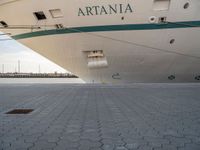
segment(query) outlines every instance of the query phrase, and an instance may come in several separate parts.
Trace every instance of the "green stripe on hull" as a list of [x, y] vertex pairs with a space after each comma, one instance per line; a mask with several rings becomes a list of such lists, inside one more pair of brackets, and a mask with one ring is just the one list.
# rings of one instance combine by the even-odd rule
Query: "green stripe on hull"
[[93, 32], [118, 31], [138, 30], [153, 30], [164, 29], [183, 28], [200, 27], [200, 21], [190, 21], [186, 22], [178, 22], [172, 23], [154, 24], [132, 24], [116, 25], [94, 26], [76, 27], [72, 28], [56, 29], [40, 31], [26, 33], [18, 35], [12, 36], [12, 38], [17, 40], [22, 39], [30, 38], [34, 37], [50, 35], [65, 34], [74, 33], [89, 32]]

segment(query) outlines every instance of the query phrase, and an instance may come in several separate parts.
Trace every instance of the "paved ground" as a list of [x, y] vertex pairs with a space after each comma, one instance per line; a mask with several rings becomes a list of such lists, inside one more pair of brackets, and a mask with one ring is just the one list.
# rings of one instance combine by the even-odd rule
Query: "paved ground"
[[[41, 85], [37, 84], [33, 85], [11, 85], [0, 85], [0, 150], [26, 150], [24, 149], [33, 150], [65, 150], [63, 149], [72, 150], [139, 150], [200, 150], [200, 84], [139, 84], [120, 86], [96, 85]], [[35, 110], [30, 114], [24, 115], [9, 115], [4, 113], [15, 108], [31, 108]]]

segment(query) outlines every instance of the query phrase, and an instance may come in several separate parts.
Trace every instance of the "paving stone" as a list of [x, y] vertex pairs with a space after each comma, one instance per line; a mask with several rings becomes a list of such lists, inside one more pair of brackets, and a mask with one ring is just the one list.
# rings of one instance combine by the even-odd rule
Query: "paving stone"
[[100, 148], [94, 147], [96, 148], [91, 148], [88, 150], [103, 150]]
[[4, 150], [11, 149], [11, 143], [0, 143], [0, 150]]
[[52, 150], [78, 150], [78, 148], [66, 148], [68, 147], [57, 145], [59, 146], [57, 146]]
[[64, 135], [60, 137], [63, 141], [64, 140], [75, 142], [80, 141], [80, 136], [78, 134], [74, 135], [70, 134], [72, 135]]
[[187, 144], [183, 147], [178, 149], [179, 150], [200, 150], [200, 145], [191, 144]]
[[56, 147], [56, 143], [51, 143], [44, 141], [40, 141], [33, 144], [35, 145], [31, 147], [30, 150], [39, 150], [48, 149], [52, 149]]
[[155, 148], [148, 146], [141, 146], [136, 150], [153, 150]]
[[102, 138], [115, 138], [119, 136], [119, 133], [117, 132], [105, 132], [102, 134]]
[[56, 148], [59, 147], [61, 148], [62, 146], [62, 150], [64, 148], [70, 149], [71, 148], [77, 148], [81, 145], [80, 144], [79, 142], [74, 142], [63, 140], [59, 142], [58, 141]]
[[113, 144], [118, 146], [122, 145], [126, 145], [125, 144], [122, 140], [123, 139], [117, 138], [104, 138], [100, 141], [105, 145], [108, 145]]
[[196, 144], [200, 145], [200, 137], [195, 137], [197, 136], [193, 137], [189, 136], [191, 137], [186, 137], [190, 139], [191, 139], [194, 144]]
[[126, 143], [125, 147], [127, 147], [129, 149], [136, 149], [141, 146], [144, 146], [148, 144], [148, 142], [143, 139], [124, 139], [125, 143]]
[[162, 138], [158, 139], [160, 138], [150, 138], [152, 139], [147, 139], [149, 145], [155, 148], [158, 147], [160, 147], [165, 144], [166, 146], [166, 144], [170, 144], [169, 140], [165, 139], [160, 139]]
[[97, 147], [101, 147], [102, 144], [100, 142], [96, 142], [88, 140], [81, 140], [80, 143], [80, 147], [87, 147], [92, 148]]
[[[0, 85], [0, 150], [24, 150], [22, 149], [36, 150], [44, 149], [65, 150], [130, 150], [200, 150], [200, 140], [200, 84], [152, 84], [147, 84], [111, 85], [91, 85], [87, 84], [83, 85], [63, 84], [32, 84], [18, 85], [14, 84], [6, 85]], [[7, 115], [6, 112], [15, 108], [29, 108], [34, 110], [30, 115]]]
[[51, 143], [55, 143], [59, 141], [60, 141], [60, 134], [59, 136], [51, 134], [52, 135], [48, 135], [42, 136], [38, 138], [39, 140], [46, 141]]
[[34, 144], [32, 143], [25, 143], [22, 141], [19, 141], [11, 143], [11, 148], [18, 149], [27, 149], [34, 146]]
[[126, 147], [122, 146], [117, 146], [116, 145], [115, 150], [128, 150]]
[[183, 138], [182, 138], [168, 137], [167, 138], [170, 142], [170, 144], [178, 147], [185, 146], [183, 145], [187, 144], [191, 143], [191, 139]]
[[154, 148], [154, 150], [175, 150], [179, 149], [175, 146], [171, 145], [162, 145], [162, 147], [158, 148]]
[[104, 144], [102, 147], [103, 150], [114, 150], [115, 146], [115, 144]]
[[174, 130], [166, 130], [168, 131], [164, 131], [163, 135], [166, 136], [180, 137], [180, 138], [185, 136], [181, 134]]

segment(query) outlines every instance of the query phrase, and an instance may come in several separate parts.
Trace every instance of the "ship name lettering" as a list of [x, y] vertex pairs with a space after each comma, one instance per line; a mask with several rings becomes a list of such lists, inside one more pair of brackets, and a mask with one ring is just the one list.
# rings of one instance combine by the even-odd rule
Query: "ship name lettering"
[[131, 5], [129, 4], [113, 4], [115, 5], [99, 6], [87, 6], [83, 8], [79, 8], [78, 12], [78, 16], [85, 16], [102, 15], [106, 15], [117, 14], [121, 14], [132, 13], [133, 11], [133, 9]]

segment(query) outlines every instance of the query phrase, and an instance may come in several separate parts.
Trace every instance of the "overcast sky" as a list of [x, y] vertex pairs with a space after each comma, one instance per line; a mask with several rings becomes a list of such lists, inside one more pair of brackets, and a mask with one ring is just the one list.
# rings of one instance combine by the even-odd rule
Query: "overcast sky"
[[39, 71], [39, 65], [41, 73], [48, 72], [56, 72], [54, 71], [61, 72], [67, 72], [64, 69], [53, 63], [42, 56], [38, 54], [32, 50], [13, 40], [5, 40], [4, 42], [4, 39], [8, 39], [8, 37], [4, 36], [1, 35], [2, 34], [0, 31], [0, 68], [0, 72], [2, 72], [2, 65], [4, 65], [4, 72], [13, 72], [18, 71], [18, 60], [20, 60], [21, 72], [34, 72], [38, 73]]

